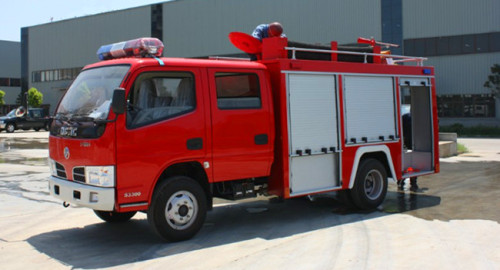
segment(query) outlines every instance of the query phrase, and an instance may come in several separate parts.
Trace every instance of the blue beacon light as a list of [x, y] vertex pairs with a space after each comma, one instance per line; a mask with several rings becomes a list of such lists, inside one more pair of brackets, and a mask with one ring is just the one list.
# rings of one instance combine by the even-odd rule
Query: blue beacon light
[[107, 60], [126, 57], [158, 57], [162, 55], [164, 48], [164, 44], [159, 39], [155, 38], [140, 38], [132, 40], [126, 41], [101, 46], [97, 51], [97, 55], [100, 60]]

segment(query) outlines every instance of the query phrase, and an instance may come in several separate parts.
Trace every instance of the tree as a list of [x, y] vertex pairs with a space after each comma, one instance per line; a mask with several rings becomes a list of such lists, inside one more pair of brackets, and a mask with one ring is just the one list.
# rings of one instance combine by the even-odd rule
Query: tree
[[19, 106], [23, 105], [22, 104], [22, 96], [23, 96], [22, 92], [20, 92], [16, 99], [15, 104]]
[[28, 105], [31, 107], [40, 107], [43, 102], [43, 94], [40, 92], [35, 88], [30, 88], [28, 91]]
[[500, 98], [500, 64], [494, 64], [490, 69], [492, 74], [488, 76], [488, 81], [484, 82], [484, 87], [489, 88], [492, 92], [492, 94], [499, 98]]
[[0, 91], [0, 106], [5, 104], [4, 98], [5, 94], [5, 92], [1, 90]]

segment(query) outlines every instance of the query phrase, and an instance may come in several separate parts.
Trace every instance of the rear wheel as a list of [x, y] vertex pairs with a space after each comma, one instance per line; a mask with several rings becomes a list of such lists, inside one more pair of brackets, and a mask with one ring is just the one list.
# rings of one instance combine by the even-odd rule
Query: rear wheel
[[111, 211], [104, 211], [94, 210], [94, 212], [98, 217], [104, 221], [111, 223], [115, 223], [124, 222], [130, 220], [136, 213], [135, 211], [131, 212], [126, 212], [122, 213]]
[[354, 208], [356, 207], [353, 202], [350, 192], [352, 191], [348, 189], [344, 189], [346, 190], [341, 190], [337, 191], [337, 200], [345, 206], [349, 208]]
[[207, 209], [207, 199], [204, 191], [196, 181], [188, 177], [182, 176], [176, 176], [168, 179], [160, 184], [155, 192], [147, 215], [149, 222], [153, 229], [163, 238], [169, 241], [180, 241], [188, 239], [194, 236], [201, 228], [205, 220]]
[[359, 208], [364, 209], [373, 209], [379, 206], [384, 201], [387, 191], [387, 175], [386, 170], [382, 163], [375, 159], [364, 159], [359, 165], [356, 176], [354, 185], [350, 193], [354, 204]]

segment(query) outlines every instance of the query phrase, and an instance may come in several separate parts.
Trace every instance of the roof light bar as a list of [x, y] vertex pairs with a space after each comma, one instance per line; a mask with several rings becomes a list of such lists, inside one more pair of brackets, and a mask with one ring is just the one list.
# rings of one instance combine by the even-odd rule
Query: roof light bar
[[100, 60], [107, 60], [126, 57], [158, 57], [162, 55], [164, 48], [164, 44], [159, 39], [155, 38], [140, 38], [132, 40], [126, 41], [101, 46], [97, 51], [97, 55]]

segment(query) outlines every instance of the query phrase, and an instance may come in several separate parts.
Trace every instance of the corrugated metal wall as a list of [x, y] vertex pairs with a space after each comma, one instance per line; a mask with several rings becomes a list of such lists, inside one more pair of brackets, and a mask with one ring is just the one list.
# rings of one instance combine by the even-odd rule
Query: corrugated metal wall
[[[500, 0], [482, 0], [478, 1], [462, 0], [403, 0], [403, 33], [404, 39], [425, 38], [495, 32], [500, 31]], [[490, 90], [482, 86], [490, 73], [490, 67], [496, 63], [500, 63], [500, 53], [485, 53], [483, 54], [473, 54], [430, 57], [426, 64], [435, 66], [436, 72], [436, 83], [438, 95], [449, 94], [459, 95], [464, 94], [490, 94]]]
[[[194, 57], [242, 53], [231, 45], [227, 37], [230, 32], [235, 31], [251, 33], [257, 24], [278, 21], [283, 24], [285, 32], [289, 39], [294, 41], [326, 44], [333, 40], [343, 43], [355, 42], [358, 36], [371, 37], [380, 40], [382, 35], [381, 0], [308, 0], [180, 0], [163, 3], [163, 40], [166, 46], [165, 55], [175, 57]], [[151, 6], [136, 8], [29, 27], [29, 76], [34, 71], [51, 69], [80, 67], [97, 60], [95, 53], [100, 45], [151, 35]], [[409, 39], [481, 33], [500, 31], [500, 0], [471, 1], [467, 0], [403, 0], [403, 39]], [[461, 94], [488, 93], [487, 89], [482, 86], [489, 73], [489, 67], [495, 63], [500, 63], [500, 52], [499, 53], [477, 54], [432, 57], [426, 64], [436, 66], [438, 94]], [[62, 93], [59, 89], [64, 89], [70, 82], [64, 81], [32, 83], [30, 78], [30, 86], [35, 86], [44, 93], [45, 99], [54, 105]]]
[[465, 0], [403, 0], [403, 34], [405, 39], [458, 35], [476, 33], [494, 32], [500, 30], [500, 0], [481, 0], [477, 1]]
[[[227, 37], [230, 32], [235, 31], [251, 33], [258, 24], [279, 21], [284, 25], [284, 30], [290, 40], [317, 43], [328, 43], [333, 40], [343, 43], [355, 42], [359, 36], [381, 38], [380, 0], [373, 1], [363, 0], [342, 1], [338, 0], [252, 0], [181, 0], [163, 3], [163, 40], [167, 48], [164, 55], [172, 57], [192, 57], [229, 54], [242, 52], [232, 46]], [[31, 79], [32, 71], [79, 67], [97, 61], [96, 52], [100, 45], [112, 43], [144, 36], [149, 36], [151, 32], [151, 6], [140, 7], [29, 27], [29, 86], [38, 88], [44, 95], [44, 103], [51, 103], [52, 111], [70, 81], [60, 81], [33, 83]]]
[[349, 1], [315, 0], [251, 0], [183, 0], [163, 3], [163, 38], [166, 44], [166, 55], [171, 56], [179, 56], [190, 57], [236, 53], [241, 52], [232, 46], [227, 37], [230, 32], [235, 31], [251, 33], [258, 24], [278, 21], [283, 24], [285, 33], [290, 40], [317, 43], [328, 43], [333, 40], [343, 43], [355, 42], [359, 36], [381, 38], [381, 1], [353, 0]]
[[[0, 78], [20, 78], [21, 63], [20, 58], [20, 42], [4, 41], [0, 41]], [[3, 90], [6, 94], [4, 97], [5, 104], [15, 104], [16, 99], [20, 92], [21, 87], [16, 87], [0, 86], [0, 90]]]
[[151, 26], [150, 19], [150, 6], [140, 8], [130, 9], [74, 19], [30, 27], [29, 32], [30, 45], [29, 46], [30, 71], [63, 68], [79, 67], [97, 61], [96, 51], [101, 45], [149, 35]]
[[455, 56], [437, 57], [433, 57], [425, 63], [435, 67], [437, 94], [441, 95], [477, 94], [489, 94], [491, 91], [483, 86], [490, 73], [490, 67], [494, 64], [500, 63], [500, 53], [493, 53], [489, 54], [472, 54]]
[[96, 51], [102, 45], [150, 35], [151, 23], [151, 10], [149, 6], [107, 13], [30, 27], [29, 32], [29, 86], [36, 88], [44, 94], [44, 104], [51, 104], [50, 112], [53, 112], [57, 103], [69, 85], [70, 81], [31, 82], [32, 71], [82, 67], [88, 64], [98, 61]]
[[20, 71], [21, 67], [20, 56], [20, 42], [6, 41], [0, 41], [0, 77], [9, 77], [20, 78]]

